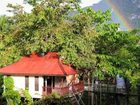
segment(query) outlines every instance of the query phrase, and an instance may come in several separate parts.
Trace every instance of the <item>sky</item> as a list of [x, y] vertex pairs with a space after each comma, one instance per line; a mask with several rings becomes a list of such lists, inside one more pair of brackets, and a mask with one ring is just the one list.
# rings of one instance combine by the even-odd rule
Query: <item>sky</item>
[[92, 5], [100, 2], [102, 0], [81, 0], [82, 4], [81, 2], [81, 7], [91, 6]]
[[[27, 5], [23, 4], [23, 0], [0, 0], [0, 15], [12, 15], [6, 11], [9, 9], [6, 7], [8, 3], [14, 4], [18, 4], [23, 5], [26, 12], [29, 12], [31, 8], [30, 6], [26, 4]], [[97, 3], [101, 1], [102, 0], [81, 0], [82, 3], [79, 5], [82, 7], [90, 6]]]

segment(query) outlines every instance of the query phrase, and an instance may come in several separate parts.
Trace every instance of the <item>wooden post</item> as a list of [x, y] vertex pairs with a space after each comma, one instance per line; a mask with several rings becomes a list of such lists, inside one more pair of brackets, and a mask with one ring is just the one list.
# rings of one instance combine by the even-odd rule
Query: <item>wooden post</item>
[[129, 105], [129, 82], [127, 78], [123, 78], [125, 79], [125, 87], [126, 99], [126, 103], [124, 104]]
[[140, 105], [140, 82], [137, 86], [138, 98], [138, 105]]
[[126, 105], [129, 105], [129, 93], [126, 93]]
[[92, 105], [94, 105], [94, 94], [93, 90], [94, 86], [94, 78], [92, 78], [92, 85], [90, 86], [92, 86], [91, 90], [92, 88], [91, 92], [92, 90], [91, 102]]
[[89, 96], [88, 101], [88, 105], [91, 105], [91, 94], [90, 89], [91, 85], [90, 82], [91, 84], [90, 77], [90, 73], [88, 73], [88, 98]]
[[116, 98], [116, 105], [120, 105], [119, 95], [117, 93]]
[[62, 87], [64, 87], [64, 78], [62, 78]]

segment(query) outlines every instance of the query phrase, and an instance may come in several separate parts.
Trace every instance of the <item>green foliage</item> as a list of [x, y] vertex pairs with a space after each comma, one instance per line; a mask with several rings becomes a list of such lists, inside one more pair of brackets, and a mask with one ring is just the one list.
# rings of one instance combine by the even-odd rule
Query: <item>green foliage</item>
[[[53, 51], [59, 52], [62, 57], [65, 61], [66, 63], [70, 63], [74, 65], [74, 67], [83, 69], [87, 68], [89, 70], [95, 66], [91, 67], [96, 63], [94, 52], [94, 43], [93, 43], [97, 36], [97, 34], [92, 24], [94, 22], [92, 18], [93, 16], [88, 15], [96, 12], [92, 10], [87, 10], [82, 12], [77, 15], [75, 15], [71, 17], [69, 15], [70, 12], [77, 8], [76, 3], [71, 0], [66, 0], [59, 2], [54, 1], [56, 0], [51, 0], [46, 2], [44, 1], [38, 3], [34, 6], [32, 11], [30, 14], [26, 13], [18, 13], [18, 15], [14, 15], [11, 19], [13, 24], [11, 29], [7, 35], [4, 35], [5, 37], [2, 43], [2, 46], [0, 54], [0, 58], [4, 58], [3, 59], [1, 63], [0, 66], [5, 66], [17, 60], [22, 56], [20, 55], [27, 55], [33, 52], [40, 52], [38, 53]], [[83, 21], [84, 18], [87, 21]], [[100, 13], [100, 15], [104, 15], [102, 14]], [[88, 31], [88, 33], [85, 32]]]
[[1, 16], [0, 19], [0, 32], [8, 32], [9, 30], [10, 25], [9, 27], [10, 24], [7, 22], [9, 22], [8, 18], [5, 16]]
[[13, 77], [4, 77], [4, 85], [5, 89], [4, 87], [3, 97], [5, 97], [7, 101], [7, 104], [10, 105], [16, 105], [20, 104], [21, 100], [20, 99], [20, 93], [19, 95], [18, 91], [14, 90], [14, 82], [12, 78]]
[[34, 105], [71, 105], [68, 98], [67, 100], [65, 97], [61, 96], [60, 95], [56, 93], [53, 93], [47, 96], [48, 97], [43, 97], [43, 98], [35, 102], [34, 101]]
[[6, 101], [4, 97], [2, 95], [4, 89], [2, 88], [4, 88], [3, 83], [3, 77], [4, 77], [1, 73], [0, 75], [0, 102], [2, 105], [6, 105]]
[[[138, 79], [140, 77], [139, 74], [140, 51], [138, 31], [124, 32], [118, 31], [119, 25], [111, 22], [110, 15], [110, 11], [103, 12], [99, 11], [95, 11], [90, 8], [85, 9], [81, 9], [79, 5], [79, 0], [39, 0], [41, 1], [35, 0], [27, 0], [33, 7], [31, 13], [21, 12], [21, 6], [8, 5], [13, 8], [14, 16], [10, 17], [6, 17], [2, 18], [2, 22], [0, 34], [0, 39], [3, 39], [0, 43], [0, 58], [1, 59], [0, 67], [2, 67], [12, 63], [20, 59], [21, 56], [29, 55], [33, 52], [42, 53], [46, 53], [52, 51], [58, 52], [60, 54], [60, 58], [66, 63], [70, 64], [84, 74], [84, 75], [89, 74], [96, 74], [102, 78], [104, 72], [109, 74], [114, 75], [118, 73], [122, 74], [130, 79], [132, 83], [135, 83]], [[74, 14], [70, 15], [73, 11], [78, 11]]]
[[114, 31], [117, 30], [114, 28], [117, 26], [113, 26], [111, 27], [116, 30], [113, 31], [111, 31], [109, 30], [111, 29], [107, 29], [110, 31], [106, 31], [105, 31], [104, 35], [102, 32], [100, 36], [99, 35], [99, 40], [96, 41], [98, 41], [96, 44], [96, 49], [98, 58], [98, 62], [99, 62], [97, 67], [98, 69], [99, 70], [103, 72], [109, 73], [110, 75], [120, 73], [118, 74], [122, 74], [126, 77], [129, 78], [129, 79], [132, 84], [136, 84], [137, 80], [139, 77], [139, 59], [139, 55], [138, 57], [140, 51], [139, 46], [139, 41], [140, 37], [135, 31], [129, 32]]
[[24, 90], [22, 90], [22, 94], [24, 95], [24, 103], [23, 101], [22, 105], [33, 105], [33, 100], [29, 93], [28, 89]]
[[0, 96], [2, 96], [3, 90], [3, 76], [4, 75], [0, 74]]
[[14, 13], [15, 15], [20, 14], [23, 12], [23, 6], [16, 4], [17, 5], [9, 4], [6, 6], [13, 9], [7, 10], [10, 12]]

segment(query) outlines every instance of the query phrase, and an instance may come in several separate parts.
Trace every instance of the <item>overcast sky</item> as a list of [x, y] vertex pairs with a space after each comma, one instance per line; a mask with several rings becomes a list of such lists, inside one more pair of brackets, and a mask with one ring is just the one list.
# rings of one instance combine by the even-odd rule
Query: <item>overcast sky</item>
[[[7, 12], [6, 13], [7, 8], [8, 7], [6, 7], [8, 3], [17, 4], [23, 5], [26, 12], [30, 11], [31, 7], [30, 6], [26, 4], [27, 5], [23, 4], [23, 0], [0, 0], [0, 15], [6, 15], [4, 14], [9, 15], [11, 14]], [[91, 5], [99, 2], [102, 0], [80, 0], [82, 1], [81, 5], [82, 7], [91, 6]]]

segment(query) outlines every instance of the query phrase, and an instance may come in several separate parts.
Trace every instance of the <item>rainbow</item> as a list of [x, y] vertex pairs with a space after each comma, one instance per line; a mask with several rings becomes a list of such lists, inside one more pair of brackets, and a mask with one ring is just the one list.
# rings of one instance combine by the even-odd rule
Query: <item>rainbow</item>
[[122, 23], [120, 24], [124, 24], [122, 25], [128, 30], [132, 30], [133, 28], [133, 26], [127, 21], [129, 20], [126, 20], [125, 16], [123, 14], [120, 9], [116, 6], [112, 0], [105, 0], [107, 4], [107, 5], [111, 7], [115, 13], [115, 15], [120, 19], [118, 20]]

